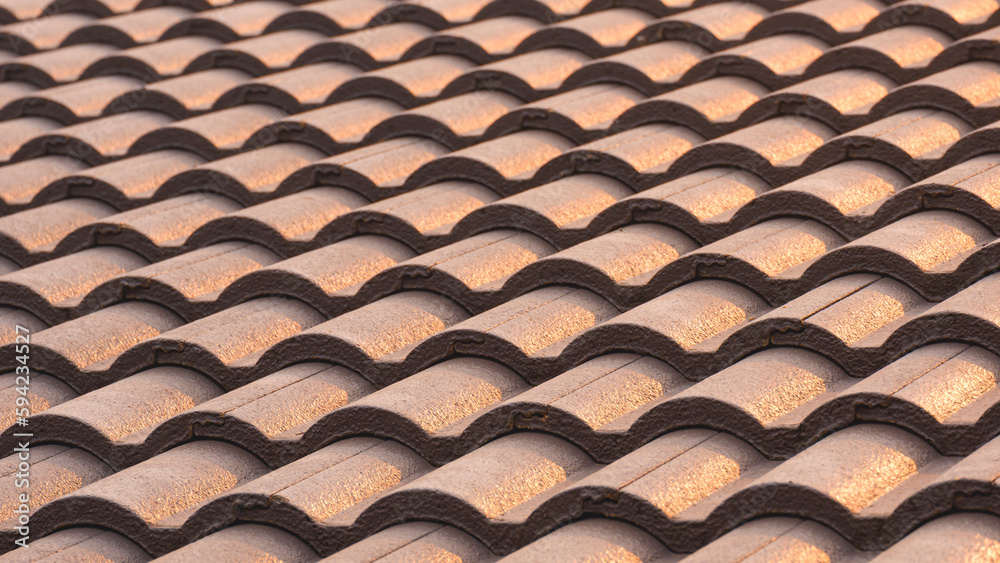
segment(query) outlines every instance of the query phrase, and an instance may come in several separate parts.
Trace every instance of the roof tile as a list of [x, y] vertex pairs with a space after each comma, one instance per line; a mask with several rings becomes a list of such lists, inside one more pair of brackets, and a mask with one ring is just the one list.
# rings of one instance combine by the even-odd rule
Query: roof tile
[[740, 42], [752, 28], [764, 19], [768, 13], [765, 9], [751, 3], [719, 2], [663, 18], [653, 23], [632, 40], [634, 46], [658, 40], [680, 39], [701, 43], [705, 47], [712, 50], [719, 50]]
[[226, 563], [235, 563], [256, 558], [274, 558], [285, 563], [311, 563], [317, 560], [315, 552], [293, 535], [272, 527], [253, 524], [243, 524], [221, 530], [171, 553], [161, 558], [164, 563], [187, 561], [194, 559], [211, 559]]
[[323, 559], [323, 563], [333, 563], [363, 560], [372, 561], [393, 557], [424, 559], [436, 557], [454, 557], [464, 562], [474, 563], [490, 561], [495, 558], [478, 540], [455, 528], [435, 523], [423, 522], [412, 522], [394, 526], [373, 535], [327, 558]]
[[32, 551], [21, 551], [8, 555], [9, 560], [19, 563], [32, 563], [50, 558], [66, 557], [70, 558], [101, 557], [125, 563], [144, 563], [150, 560], [149, 555], [140, 547], [123, 536], [111, 531], [94, 528], [69, 528], [51, 534], [32, 542]]
[[95, 287], [113, 277], [146, 265], [147, 261], [134, 252], [122, 248], [110, 247], [97, 247], [45, 262], [4, 275], [0, 280], [6, 297], [5, 302], [19, 305], [52, 322], [66, 319], [66, 309], [74, 307]]

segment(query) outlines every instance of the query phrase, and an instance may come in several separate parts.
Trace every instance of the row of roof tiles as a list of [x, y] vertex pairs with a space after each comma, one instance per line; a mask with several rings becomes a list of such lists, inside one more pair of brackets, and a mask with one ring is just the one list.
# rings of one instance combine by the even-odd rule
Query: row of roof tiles
[[[815, 187], [835, 205], [818, 213], [841, 216], [832, 220], [843, 230], [839, 234], [815, 224], [777, 218], [726, 238], [737, 217], [718, 217], [696, 240], [717, 240], [721, 258], [739, 255], [749, 267], [728, 273], [713, 264], [711, 248], [696, 250], [696, 242], [658, 225], [632, 225], [583, 244], [571, 245], [610, 230], [590, 229], [594, 217], [634, 189], [643, 189], [668, 178], [642, 175], [663, 163], [642, 163], [643, 155], [615, 154], [621, 160], [590, 167], [579, 158], [621, 152], [615, 143], [666, 140], [668, 145], [728, 133], [726, 129], [693, 132], [645, 124], [639, 112], [626, 125], [640, 130], [574, 152], [569, 172], [622, 173], [626, 185], [580, 176], [536, 188], [524, 201], [542, 209], [581, 186], [592, 189], [596, 203], [577, 215], [576, 237], [560, 238], [561, 226], [574, 224], [547, 216], [548, 242], [527, 234], [465, 232], [466, 241], [437, 234], [430, 238], [412, 233], [395, 238], [414, 241], [418, 252], [452, 243], [437, 251], [443, 260], [414, 256], [411, 250], [388, 239], [348, 238], [335, 246], [335, 258], [377, 256], [389, 261], [351, 272], [351, 280], [334, 273], [334, 283], [364, 297], [346, 309], [359, 308], [328, 320], [343, 311], [293, 300], [262, 296], [188, 324], [158, 304], [127, 303], [105, 307], [125, 295], [143, 297], [143, 278], [124, 283], [121, 277], [88, 297], [101, 310], [44, 331], [45, 324], [23, 310], [3, 309], [4, 318], [37, 329], [44, 369], [65, 375], [63, 381], [41, 375], [37, 400], [53, 409], [33, 419], [55, 438], [96, 452], [103, 461], [76, 447], [46, 450], [49, 473], [70, 476], [53, 498], [89, 482], [83, 491], [71, 492], [33, 515], [45, 531], [72, 524], [95, 524], [83, 507], [110, 507], [120, 518], [113, 526], [158, 555], [235, 519], [234, 506], [240, 505], [241, 518], [283, 525], [324, 555], [387, 525], [411, 519], [436, 519], [457, 523], [485, 544], [446, 527], [440, 532], [471, 557], [514, 551], [542, 532], [586, 512], [634, 521], [674, 549], [693, 550], [741, 521], [780, 505], [787, 514], [821, 505], [823, 515], [807, 515], [825, 522], [863, 549], [881, 549], [933, 515], [914, 508], [992, 490], [990, 443], [983, 445], [995, 428], [990, 385], [996, 370], [996, 311], [984, 309], [985, 295], [996, 292], [990, 270], [990, 244], [995, 232], [988, 178], [992, 167], [989, 156], [971, 160], [941, 175], [952, 184], [967, 183], [972, 190], [958, 190], [958, 215], [944, 212], [920, 213], [895, 221], [908, 211], [905, 197], [884, 198], [896, 188], [856, 207], [837, 200], [843, 184], [828, 192]], [[299, 283], [280, 258], [308, 249], [300, 244], [286, 245], [279, 253], [246, 243], [219, 243], [211, 238], [187, 247], [189, 235], [221, 215], [287, 192], [273, 190], [280, 177], [323, 157], [311, 148], [278, 144], [252, 153], [254, 158], [273, 157], [263, 168], [291, 157], [296, 161], [266, 179], [256, 199], [238, 193], [253, 171], [235, 181], [217, 174], [185, 177], [186, 182], [210, 180], [237, 202], [214, 196], [165, 200], [157, 213], [180, 213], [203, 203], [213, 217], [183, 228], [174, 251], [196, 250], [171, 260], [189, 272], [233, 259], [224, 280], [208, 280], [210, 292], [193, 288], [179, 277], [166, 292], [180, 290], [207, 298], [184, 315], [187, 320], [203, 316], [205, 303], [222, 303], [221, 288], [257, 268], [275, 266], [269, 275], [254, 280], [284, 287]], [[366, 193], [378, 200], [396, 190], [416, 198], [432, 192], [448, 195], [441, 201], [480, 200], [449, 215], [439, 226], [454, 227], [471, 209], [545, 181], [538, 171], [572, 146], [589, 139], [566, 139], [549, 134], [515, 134], [497, 139], [511, 144], [530, 142], [529, 151], [548, 144], [557, 150], [515, 171], [486, 164], [469, 179], [487, 184], [429, 186], [437, 174], [446, 179], [455, 169], [473, 163], [477, 158], [441, 159], [442, 145], [391, 140], [350, 155], [366, 157], [389, 148], [393, 158], [425, 151], [424, 160], [406, 171], [374, 170], [384, 175], [382, 183], [363, 173], [347, 182], [392, 188]], [[977, 132], [955, 146], [953, 161], [941, 158], [952, 141], [944, 129], [963, 135], [973, 128], [948, 113], [912, 112], [887, 117], [878, 127], [855, 137], [855, 142], [888, 137], [897, 149], [881, 160], [903, 169], [884, 183], [901, 185], [979, 154], [993, 137]], [[856, 262], [851, 246], [883, 249], [899, 270], [916, 265], [910, 276], [902, 276], [911, 287], [873, 276], [839, 278], [812, 289], [825, 279], [819, 269], [784, 272], [792, 262], [801, 265], [828, 250], [832, 269], [826, 277], [843, 274], [846, 262]], [[621, 315], [618, 312], [655, 296], [616, 290], [648, 283], [655, 265], [693, 251], [707, 257], [678, 259], [674, 276], [682, 267], [715, 268], [713, 275], [743, 282], [757, 275], [756, 293], [723, 281], [698, 281], [674, 289]], [[299, 205], [323, 203], [332, 211], [301, 234], [314, 235], [324, 224], [332, 225], [349, 209], [362, 209], [363, 198], [324, 188], [279, 198], [276, 219], [296, 197]], [[72, 260], [84, 269], [99, 262], [121, 269], [115, 276], [146, 265], [146, 257], [103, 246], [44, 263], [56, 276]], [[747, 155], [765, 181], [743, 174], [736, 183], [759, 184], [761, 191], [813, 170], [775, 171], [774, 147], [752, 147]], [[31, 281], [22, 286], [24, 303], [46, 318], [43, 309], [58, 316], [59, 283], [39, 294], [37, 284], [52, 276], [32, 267], [10, 275]], [[566, 270], [569, 285], [584, 280], [605, 294], [566, 287], [536, 289], [537, 283], [515, 291], [513, 282], [498, 285], [516, 270], [542, 272]], [[308, 252], [296, 267], [305, 267], [305, 284], [294, 290], [325, 300], [329, 278], [318, 284], [322, 262], [331, 258]], [[48, 242], [54, 250], [64, 240], [81, 239], [87, 222], [109, 217], [114, 211], [92, 200], [75, 225]], [[657, 488], [657, 471], [671, 478], [679, 474], [700, 485], [702, 497], [681, 494], [673, 503]], [[620, 405], [625, 413], [587, 410], [586, 394], [606, 385], [611, 391], [627, 392]], [[798, 127], [825, 139], [834, 137], [828, 126], [795, 118], [753, 134], [785, 133]], [[107, 401], [135, 403], [136, 412], [147, 416], [115, 417], [102, 421], [86, 415]], [[496, 472], [497, 491], [480, 490], [478, 482], [454, 490], [455, 475], [477, 474], [479, 466]], [[903, 15], [944, 20], [961, 12], [956, 4], [939, 14], [905, 4], [885, 12], [912, 24]], [[985, 111], [951, 98], [948, 108], [977, 126], [989, 119], [989, 101], [978, 101]], [[361, 413], [401, 431], [388, 438], [354, 438], [355, 432], [379, 434], [381, 430], [351, 427]], [[732, 174], [708, 170], [694, 185], [657, 186], [664, 196], [648, 200], [661, 207], [663, 199]], [[363, 472], [368, 499], [343, 497], [341, 474]], [[680, 429], [690, 424], [691, 410], [715, 410], [719, 416], [703, 424], [738, 436]], [[855, 426], [832, 432], [817, 421], [835, 420], [838, 429], [857, 420], [893, 420], [924, 438], [890, 427]], [[785, 366], [772, 372], [771, 385], [758, 388], [759, 381], [740, 389], [741, 375], [761, 366]], [[331, 401], [293, 416], [287, 402], [326, 392]], [[272, 532], [271, 538], [285, 539], [283, 554], [315, 559], [314, 551], [281, 532]], [[635, 265], [594, 262], [591, 250], [607, 247], [595, 256], [616, 257], [622, 246], [634, 251]], [[939, 145], [916, 153], [940, 153], [922, 161], [903, 136], [939, 138]], [[102, 534], [122, 556], [143, 559], [146, 555], [116, 535]], [[809, 475], [794, 468], [821, 459], [840, 461], [830, 466], [830, 475]], [[811, 349], [823, 354], [781, 348], [747, 356], [761, 339]], [[778, 258], [768, 244], [789, 248], [807, 239], [822, 245]], [[328, 183], [329, 175], [342, 176], [342, 163], [328, 170], [309, 170], [310, 185]], [[173, 255], [151, 239], [135, 238], [155, 261]], [[733, 149], [732, 138], [709, 147], [693, 170], [710, 166], [713, 151]], [[478, 253], [477, 260], [493, 259], [501, 271], [484, 272], [459, 251]], [[880, 165], [845, 163], [840, 170], [878, 175]], [[190, 366], [142, 371], [151, 352], [157, 361]], [[719, 471], [689, 477], [706, 454]], [[54, 258], [54, 254], [13, 253], [23, 264]], [[239, 443], [194, 441], [163, 452], [191, 434]], [[562, 438], [530, 433], [499, 437], [513, 427], [547, 431]], [[320, 364], [288, 365], [304, 359], [337, 361], [357, 370]], [[72, 530], [51, 536], [56, 546], [67, 534], [87, 543], [86, 531]], [[647, 35], [675, 33], [669, 20], [648, 28]], [[357, 549], [355, 556], [387, 537], [398, 539], [393, 528]], [[382, 219], [399, 207], [391, 198], [372, 216]], [[169, 163], [145, 190], [155, 189], [172, 174]], [[970, 45], [931, 52], [958, 54], [955, 60], [966, 60]], [[712, 50], [725, 47], [725, 36], [701, 37]], [[966, 24], [978, 8], [982, 14], [986, 3], [965, 2]], [[644, 548], [651, 555], [665, 555], [663, 547], [650, 537]], [[520, 458], [523, 450], [535, 456], [505, 466], [492, 458]], [[500, 361], [457, 359], [439, 363], [457, 352]], [[54, 162], [53, 156], [23, 163], [42, 170]], [[886, 227], [845, 246], [843, 237], [853, 223], [853, 238]], [[848, 376], [864, 376], [895, 360], [875, 376], [856, 384]], [[892, 75], [897, 82], [926, 74], [925, 70]], [[914, 130], [892, 140], [894, 129], [916, 123]], [[321, 358], [299, 352], [324, 348], [333, 356]], [[980, 510], [988, 504], [974, 500], [956, 508]], [[976, 453], [966, 459], [943, 457], [938, 452]], [[103, 158], [92, 145], [82, 150], [91, 160]], [[649, 356], [600, 355], [625, 349]], [[950, 31], [961, 36], [974, 30], [964, 23]], [[845, 540], [826, 530], [828, 547]], [[280, 420], [263, 420], [261, 412], [284, 413]], [[140, 492], [116, 484], [144, 482]], [[827, 150], [849, 152], [858, 148], [848, 140], [844, 147]], [[538, 326], [554, 326], [559, 334], [539, 333]], [[748, 21], [756, 8], [733, 13]], [[954, 337], [967, 345], [933, 344]], [[269, 224], [266, 210], [251, 226]], [[443, 286], [462, 306], [439, 295]], [[201, 486], [176, 488], [178, 478]], [[989, 81], [989, 66], [973, 78]], [[762, 219], [779, 211], [761, 206]], [[690, 383], [745, 358], [699, 383]], [[221, 532], [238, 538], [246, 528]], [[212, 545], [213, 535], [191, 549]], [[955, 64], [939, 54], [941, 68]], [[693, 313], [682, 323], [663, 322]], [[500, 206], [484, 206], [483, 218]], [[925, 236], [902, 243], [914, 231]], [[302, 33], [270, 36], [301, 39]], [[75, 398], [78, 391], [97, 389], [94, 393]], [[973, 285], [953, 296], [956, 285]], [[157, 118], [150, 122], [158, 127], [170, 122]], [[406, 23], [394, 31], [419, 29]], [[866, 122], [879, 115], [869, 107]], [[60, 342], [70, 347], [48, 346], [45, 341]], [[411, 503], [429, 508], [409, 512]], [[547, 539], [526, 549], [543, 549]], [[646, 17], [619, 10], [618, 16]], [[615, 505], [595, 499], [613, 496]], [[452, 380], [451, 390], [435, 384]], [[149, 198], [116, 206], [124, 209]], [[769, 461], [767, 457], [789, 458], [788, 462]], [[199, 163], [193, 156], [181, 168]], [[898, 45], [907, 35], [889, 38]], [[506, 226], [499, 221], [481, 230]], [[60, 252], [69, 252], [73, 244], [65, 243]], [[720, 377], [738, 384], [726, 387]], [[886, 72], [880, 61], [871, 66]], [[543, 381], [588, 360], [547, 382]]]
[[[961, 511], [995, 511], [997, 439], [989, 442], [967, 457], [942, 457], [917, 436], [890, 426], [863, 424], [837, 431], [785, 461], [770, 461], [744, 441], [728, 434], [694, 428], [669, 432], [608, 465], [596, 463], [573, 443], [547, 434], [524, 432], [500, 437], [436, 469], [411, 449], [393, 440], [360, 437], [340, 440], [272, 472], [248, 451], [224, 442], [203, 440], [186, 443], [117, 473], [85, 451], [61, 446], [38, 446], [32, 475], [50, 475], [58, 485], [32, 517], [32, 530], [44, 535], [64, 526], [110, 525], [153, 554], [163, 554], [235, 520], [273, 524], [291, 532], [324, 556], [393, 525], [413, 520], [431, 520], [453, 525], [473, 536], [494, 553], [510, 553], [565, 522], [586, 515], [608, 516], [637, 525], [674, 551], [692, 552], [750, 519], [770, 514], [804, 515], [833, 529], [860, 550], [883, 550], [937, 515], [937, 506], [950, 505]], [[16, 456], [2, 463], [16, 466]]]
[[[403, 136], [329, 156], [307, 145], [281, 142], [207, 163], [195, 154], [164, 149], [85, 170], [79, 162], [59, 157], [36, 158], [9, 167], [3, 191], [8, 212], [78, 194], [101, 200], [122, 210], [197, 190], [219, 193], [246, 205], [262, 202], [315, 186], [343, 187], [356, 192], [369, 201], [380, 200], [438, 182], [456, 180], [476, 182], [505, 197], [572, 174], [597, 173], [614, 177], [635, 191], [718, 166], [727, 166], [726, 154], [738, 154], [747, 168], [773, 187], [807, 176], [849, 159], [869, 159], [888, 164], [915, 182], [991, 150], [997, 136], [995, 124], [975, 129], [950, 113], [925, 109], [908, 110], [840, 135], [815, 119], [796, 116], [780, 116], [710, 140], [689, 129], [665, 123], [644, 125], [581, 145], [550, 131], [519, 131], [454, 151], [431, 139]], [[55, 146], [86, 151], [94, 160], [103, 160], [99, 153], [76, 142]], [[118, 144], [106, 139], [102, 151], [120, 151]]]
[[[384, 0], [357, 2], [330, 0], [298, 6], [274, 0], [236, 4], [195, 13], [185, 6], [162, 6], [98, 19], [85, 13], [59, 11], [42, 18], [0, 27], [0, 49], [26, 54], [84, 43], [96, 43], [126, 48], [195, 34], [226, 42], [282, 31], [299, 29], [334, 35], [397, 23], [416, 23], [430, 30], [452, 28], [447, 35], [466, 42], [483, 41], [474, 35], [482, 34], [521, 44], [520, 50], [535, 49], [554, 40], [564, 43], [572, 40], [577, 48], [599, 51], [634, 38], [633, 46], [664, 38], [697, 37], [714, 49], [741, 41], [793, 30], [813, 35], [834, 44], [904, 24], [930, 26], [956, 37], [981, 31], [998, 23], [997, 4], [987, 0], [966, 0], [960, 3], [929, 0], [904, 2], [888, 6], [877, 0], [783, 2], [784, 8], [774, 12], [756, 3], [710, 2], [700, 8], [678, 11], [658, 2], [626, 2], [613, 9], [605, 8], [594, 13], [560, 14], [539, 10], [528, 3], [506, 2], [454, 3], [442, 13], [420, 3], [395, 3]], [[484, 19], [488, 24], [468, 22]]]
[[677, 230], [652, 223], [633, 223], [561, 250], [532, 234], [484, 225], [484, 231], [419, 255], [405, 245], [378, 235], [351, 236], [285, 260], [266, 248], [245, 242], [220, 242], [153, 264], [127, 248], [99, 246], [0, 275], [0, 288], [6, 292], [5, 305], [24, 308], [51, 326], [123, 300], [140, 299], [161, 303], [190, 321], [260, 295], [282, 295], [304, 300], [329, 317], [354, 309], [403, 287], [428, 289], [448, 296], [468, 310], [478, 313], [543, 285], [564, 283], [593, 290], [624, 311], [685, 283], [706, 278], [734, 280], [751, 289], [771, 304], [782, 304], [837, 276], [853, 272], [874, 272], [900, 280], [926, 300], [939, 301], [993, 271], [1000, 249], [995, 236], [978, 222], [952, 211], [919, 211], [849, 243], [819, 222], [791, 218], [768, 220], [702, 247]]
[[[255, 78], [238, 69], [216, 68], [146, 84], [129, 76], [101, 76], [39, 90], [18, 82], [4, 82], [2, 119], [36, 116], [68, 124], [105, 115], [148, 109], [179, 119], [249, 103], [268, 104], [285, 113], [296, 113], [328, 104], [364, 96], [378, 96], [408, 108], [476, 91], [496, 105], [520, 104], [519, 100], [505, 101], [501, 93], [531, 101], [566, 90], [567, 94], [544, 103], [567, 105], [575, 98], [572, 91], [595, 82], [620, 82], [637, 91], [630, 95], [626, 89], [609, 90], [622, 99], [617, 112], [591, 124], [608, 127], [621, 113], [640, 103], [641, 97], [688, 86], [684, 91], [653, 99], [692, 109], [697, 116], [694, 127], [714, 126], [726, 131], [751, 105], [770, 94], [769, 88], [784, 88], [809, 78], [803, 85], [783, 91], [787, 99], [794, 93], [814, 99], [808, 106], [827, 105], [824, 118], [837, 128], [849, 127], [870, 114], [879, 118], [914, 96], [915, 88], [904, 88], [873, 109], [897, 84], [880, 73], [838, 70], [869, 66], [878, 70], [880, 65], [854, 64], [864, 60], [837, 54], [800, 35], [778, 35], [714, 54], [687, 43], [662, 42], [614, 56], [594, 59], [565, 49], [546, 49], [480, 66], [464, 58], [448, 54], [437, 54], [367, 72], [343, 63], [316, 63]], [[993, 115], [982, 87], [995, 79], [995, 64], [971, 63], [955, 69], [945, 69], [914, 84], [944, 96], [943, 102], [979, 122]], [[727, 104], [736, 104], [719, 114], [704, 113], [705, 95], [696, 83], [721, 74], [741, 76], [767, 85], [735, 79], [715, 81], [716, 87], [746, 91], [742, 96], [724, 95]], [[836, 66], [815, 77], [807, 69], [826, 58], [836, 59]], [[890, 32], [898, 35], [905, 32], [919, 40], [921, 28], [907, 27]], [[938, 69], [930, 68], [906, 79], [921, 78]], [[439, 103], [437, 113], [451, 106]]]
[[[694, 553], [686, 556], [672, 553], [653, 537], [632, 525], [600, 517], [578, 521], [563, 527], [503, 559], [489, 552], [477, 539], [454, 527], [430, 522], [413, 522], [390, 527], [342, 551], [321, 560], [325, 563], [356, 561], [372, 562], [453, 557], [472, 563], [486, 563], [500, 560], [511, 563], [553, 559], [561, 557], [583, 560], [612, 556], [640, 561], [708, 563], [731, 557], [746, 561], [765, 561], [770, 559], [819, 557], [834, 563], [878, 562], [928, 559], [944, 562], [958, 561], [991, 556], [996, 550], [998, 518], [985, 514], [959, 513], [930, 521], [887, 550], [862, 552], [850, 545], [842, 536], [820, 524], [792, 517], [774, 517], [755, 520], [742, 525]], [[243, 524], [222, 530], [162, 558], [165, 563], [217, 557], [224, 552], [233, 561], [269, 556], [288, 563], [314, 563], [320, 559], [313, 550], [296, 537], [269, 525]], [[89, 528], [73, 528], [55, 533], [35, 543], [33, 554], [20, 552], [10, 560], [21, 563], [43, 561], [48, 557], [76, 557], [95, 554], [114, 560], [143, 563], [150, 557], [135, 544], [113, 532]]]
[[[551, 65], [558, 52], [544, 60], [537, 57], [558, 49], [570, 50], [580, 67], [589, 58], [603, 57], [625, 69], [657, 71], [654, 53], [640, 32], [628, 46], [630, 36], [614, 18], [600, 12], [552, 25], [563, 26], [579, 21], [609, 28], [592, 39], [581, 30], [570, 34], [524, 29], [523, 40], [511, 33], [497, 35], [496, 28], [522, 25], [525, 20], [511, 17], [502, 19], [491, 34], [479, 29], [483, 24], [438, 31], [407, 22], [384, 25], [331, 38], [316, 32], [300, 30], [282, 31], [225, 44], [207, 37], [184, 37], [122, 50], [110, 46], [88, 43], [7, 59], [0, 66], [0, 71], [6, 79], [27, 84], [9, 84], [7, 97], [31, 90], [32, 86], [45, 87], [109, 74], [131, 76], [146, 83], [213, 68], [232, 68], [256, 76], [291, 68], [322, 62], [348, 63], [361, 69], [373, 69], [434, 54], [455, 54], [487, 67], [483, 70], [506, 71], [500, 58], [535, 55], [536, 63]], [[742, 41], [708, 43], [688, 25], [677, 28], [682, 32], [657, 36], [656, 42], [681, 43], [699, 54], [718, 50], [718, 61], [743, 58], [759, 50], [787, 75], [802, 74], [811, 77], [847, 66], [869, 66], [898, 81], [907, 81], [973, 58], [995, 59], [992, 29], [954, 41], [949, 36], [928, 26], [909, 24], [877, 32], [831, 48], [823, 40], [802, 34], [800, 29], [774, 29], [772, 34], [741, 46]], [[777, 55], [766, 51], [794, 47], [795, 60], [777, 61]], [[771, 69], [771, 83], [787, 85], [789, 77]], [[727, 14], [745, 4], [708, 6]], [[786, 37], [787, 46], [766, 41], [774, 37]], [[758, 74], [765, 75], [768, 69], [756, 69]]]
[[[570, 440], [596, 460], [611, 463], [666, 432], [696, 425], [736, 435], [770, 459], [789, 458], [832, 432], [863, 421], [890, 423], [914, 432], [939, 451], [951, 455], [969, 455], [992, 438], [1000, 427], [995, 379], [1000, 375], [1000, 359], [995, 354], [968, 344], [940, 343], [921, 347], [859, 381], [822, 356], [799, 348], [772, 348], [749, 356], [695, 384], [655, 357], [616, 353], [591, 359], [534, 387], [508, 368], [486, 359], [462, 358], [445, 361], [378, 390], [356, 372], [343, 367], [312, 362], [294, 365], [226, 392], [208, 378], [184, 367], [155, 367], [81, 396], [53, 377], [35, 375], [32, 400], [40, 412], [32, 420], [32, 430], [37, 440], [61, 442], [83, 448], [117, 471], [151, 458], [194, 437], [223, 440], [240, 445], [275, 469], [338, 439], [369, 434], [401, 441], [433, 465], [445, 464], [517, 428], [540, 431]], [[5, 451], [17, 446], [16, 430], [8, 428], [0, 438]], [[15, 397], [14, 376], [3, 376], [3, 396]], [[125, 409], [113, 419], [106, 414]]]
[[[457, 2], [446, 0], [424, 0], [395, 3], [391, 0], [328, 0], [321, 2], [288, 0], [285, 5], [309, 5], [310, 12], [326, 20], [319, 23], [324, 26], [332, 26], [335, 31], [382, 25], [395, 19], [410, 19], [431, 26], [451, 26], [511, 14], [523, 15], [543, 21], [551, 21], [612, 7], [606, 0], [519, 0], [512, 1], [476, 0], [469, 2]], [[150, 10], [164, 5], [181, 7], [190, 10], [208, 12], [209, 19], [221, 8], [235, 3], [228, 0], [171, 0], [167, 3], [138, 0], [56, 0], [49, 3], [6, 0], [0, 6], [0, 21], [7, 23], [18, 21], [43, 19], [66, 13], [77, 13], [99, 18], [108, 18]], [[652, 14], [666, 15], [674, 11], [711, 3], [716, 0], [639, 0], [629, 4]], [[789, 0], [765, 0], [759, 4], [775, 9], [797, 3]], [[226, 16], [221, 18], [225, 24], [234, 12], [223, 12]]]
[[[933, 106], [957, 115], [974, 126], [987, 126], [999, 117], [996, 98], [982, 94], [1000, 81], [1000, 64], [974, 61], [899, 87], [874, 72], [851, 70], [837, 71], [772, 92], [752, 79], [728, 76], [711, 78], [649, 98], [627, 86], [604, 84], [586, 86], [526, 103], [501, 87], [461, 93], [441, 99], [406, 99], [415, 92], [374, 72], [351, 77], [331, 96], [332, 105], [289, 114], [283, 109], [260, 103], [242, 104], [174, 121], [160, 110], [143, 110], [77, 123], [73, 112], [55, 99], [29, 98], [10, 103], [0, 114], [25, 110], [54, 117], [63, 114], [72, 125], [60, 127], [58, 123], [35, 116], [14, 118], [1, 126], [24, 135], [10, 139], [7, 146], [11, 160], [17, 161], [43, 154], [73, 153], [67, 142], [82, 145], [75, 150], [85, 159], [112, 159], [169, 149], [184, 149], [211, 160], [283, 141], [307, 144], [329, 154], [403, 135], [430, 136], [455, 150], [526, 128], [550, 129], [580, 144], [650, 123], [663, 122], [684, 125], [706, 137], [718, 137], [780, 115], [796, 115], [814, 118], [841, 133], [916, 107], [928, 96], [935, 100]], [[440, 55], [412, 63], [435, 68], [442, 83], [459, 74], [463, 65], [451, 65], [459, 59]], [[96, 142], [115, 145], [114, 153], [102, 149]], [[422, 78], [417, 88], [437, 88]], [[100, 78], [94, 82], [115, 82], [130, 79]], [[338, 97], [340, 89], [351, 92]], [[122, 139], [108, 139], [109, 133]]]
[[[33, 337], [35, 369], [55, 375], [78, 391], [90, 391], [160, 362], [188, 366], [210, 377], [229, 390], [297, 362], [317, 360], [334, 362], [357, 371], [379, 388], [457, 354], [492, 358], [536, 384], [602, 353], [625, 350], [665, 360], [691, 380], [702, 379], [769, 344], [804, 347], [830, 357], [851, 375], [862, 378], [920, 345], [951, 339], [978, 345], [998, 354], [996, 312], [983, 304], [998, 283], [996, 275], [986, 277], [938, 304], [929, 303], [899, 282], [866, 273], [834, 279], [778, 308], [771, 308], [754, 292], [724, 280], [699, 280], [683, 285], [624, 313], [590, 290], [561, 286], [536, 289], [472, 317], [451, 299], [421, 290], [398, 292], [329, 320], [301, 301], [277, 297], [258, 298], [187, 324], [166, 308], [151, 303], [125, 302], [46, 329], [32, 316], [7, 308], [8, 316], [39, 332]], [[11, 353], [3, 368], [14, 370], [13, 343], [2, 348]], [[536, 323], [560, 328], [541, 332]]]
[[[370, 204], [352, 192], [333, 188], [313, 188], [244, 208], [232, 199], [210, 194], [180, 195], [121, 213], [99, 201], [73, 197], [0, 219], [0, 236], [5, 243], [4, 275], [18, 270], [17, 264], [28, 266], [77, 253], [96, 244], [122, 246], [154, 262], [223, 242], [238, 227], [243, 238], [286, 258], [317, 249], [356, 234], [375, 234], [389, 237], [420, 253], [436, 249], [492, 229], [519, 228], [562, 250], [635, 222], [652, 222], [676, 229], [701, 244], [717, 241], [775, 216], [793, 215], [814, 220], [850, 241], [862, 237], [922, 209], [953, 209], [975, 219], [993, 233], [1000, 232], [995, 193], [996, 156], [980, 156], [912, 185], [897, 171], [875, 162], [847, 161], [774, 189], [752, 174], [725, 169], [708, 169], [633, 194], [629, 188], [609, 178], [581, 173], [504, 198], [475, 182], [439, 182]], [[79, 286], [75, 294], [81, 296], [103, 280], [95, 279], [88, 285]], [[402, 251], [401, 260], [413, 257], [411, 251]], [[262, 259], [270, 265], [278, 259]], [[209, 258], [220, 253], [207, 251]]]

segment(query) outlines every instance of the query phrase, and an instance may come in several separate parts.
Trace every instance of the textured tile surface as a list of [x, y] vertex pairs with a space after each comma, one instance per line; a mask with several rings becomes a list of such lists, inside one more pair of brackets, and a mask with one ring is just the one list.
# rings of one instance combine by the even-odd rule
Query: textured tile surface
[[[995, 0], [364, 0], [0, 1], [0, 561], [668, 561], [990, 561], [1000, 559], [1000, 305], [1000, 4]], [[31, 432], [31, 548], [14, 550], [22, 504], [16, 481], [25, 432]]]

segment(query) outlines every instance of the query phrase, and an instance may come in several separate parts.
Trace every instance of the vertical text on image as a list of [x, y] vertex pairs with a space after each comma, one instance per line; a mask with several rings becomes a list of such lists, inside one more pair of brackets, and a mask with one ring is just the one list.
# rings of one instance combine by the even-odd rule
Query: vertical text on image
[[19, 535], [15, 542], [18, 546], [27, 547], [30, 535], [30, 439], [33, 433], [27, 432], [28, 418], [31, 414], [29, 394], [30, 382], [30, 329], [16, 324], [15, 359], [17, 364], [15, 370], [15, 425], [21, 427], [13, 435], [19, 442], [14, 451], [18, 458], [17, 471], [14, 475], [14, 487], [18, 490], [15, 514], [17, 518], [16, 530]]

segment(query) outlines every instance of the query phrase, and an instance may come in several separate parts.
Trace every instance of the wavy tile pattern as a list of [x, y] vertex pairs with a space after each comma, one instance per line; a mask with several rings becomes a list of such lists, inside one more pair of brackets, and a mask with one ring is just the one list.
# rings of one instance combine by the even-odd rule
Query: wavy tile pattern
[[[377, 561], [684, 560], [965, 561], [998, 559], [1000, 453], [1000, 156], [1000, 4], [995, 0], [400, 0], [171, 0], [0, 2], [0, 402], [31, 405], [25, 423], [12, 408], [0, 415], [0, 561]], [[31, 549], [13, 549], [22, 502], [14, 483], [26, 426], [32, 434]]]

